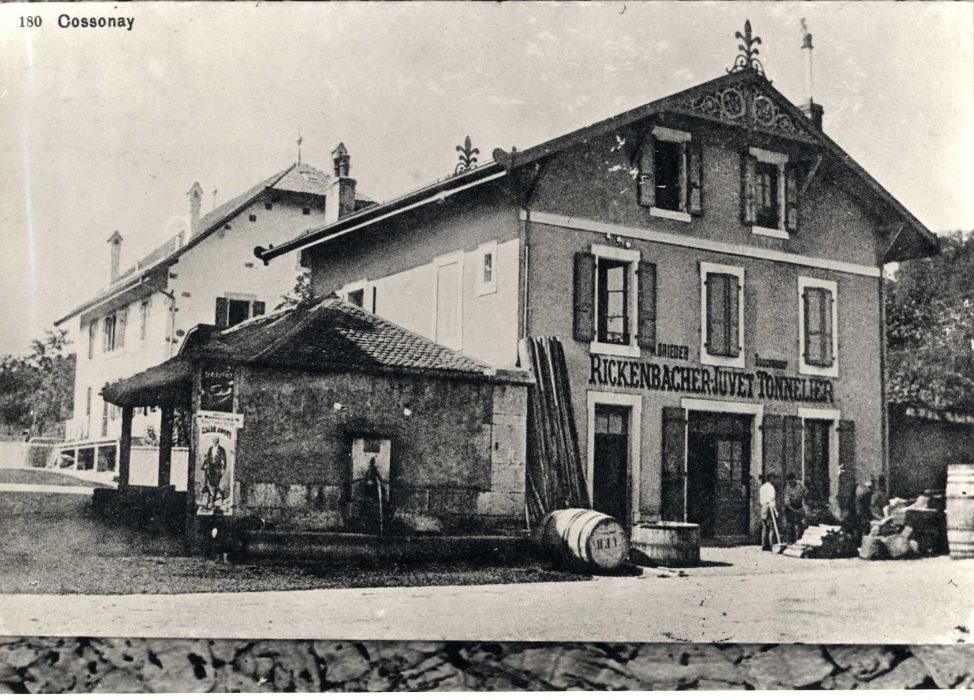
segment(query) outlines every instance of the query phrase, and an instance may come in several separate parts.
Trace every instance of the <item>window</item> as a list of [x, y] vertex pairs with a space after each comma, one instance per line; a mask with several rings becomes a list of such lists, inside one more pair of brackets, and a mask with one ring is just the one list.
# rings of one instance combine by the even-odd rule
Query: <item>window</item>
[[352, 291], [347, 294], [347, 300], [349, 303], [364, 309], [364, 302], [365, 290], [360, 288], [356, 290]]
[[241, 295], [234, 297], [228, 296], [216, 298], [215, 319], [215, 325], [222, 328], [232, 327], [252, 317], [265, 314], [265, 303], [250, 298], [246, 298]]
[[497, 272], [496, 268], [497, 258], [497, 241], [491, 241], [481, 245], [477, 248], [476, 257], [479, 267], [479, 274], [477, 280], [477, 294], [480, 296], [496, 293], [497, 289]]
[[102, 322], [103, 350], [106, 353], [115, 350], [116, 346], [116, 318], [115, 313], [105, 317]]
[[272, 210], [273, 208], [273, 203], [270, 201], [265, 201], [264, 204], [265, 210]]
[[255, 222], [257, 221], [257, 217], [256, 214], [250, 214], [249, 217], [249, 221], [251, 222]]
[[140, 304], [140, 340], [144, 340], [147, 338], [148, 320], [151, 303], [151, 299], [145, 299]]
[[702, 214], [702, 152], [699, 143], [692, 143], [690, 133], [657, 126], [643, 144], [640, 152], [639, 203], [650, 208], [650, 215], [687, 222], [691, 220], [691, 214]]
[[576, 253], [575, 258], [574, 322], [573, 337], [577, 340], [590, 343], [589, 352], [634, 357], [640, 356], [640, 348], [653, 348], [655, 344], [656, 306], [656, 264], [641, 261], [639, 251], [602, 245], [593, 245], [590, 253]]
[[629, 283], [631, 263], [609, 259], [600, 259], [598, 263], [597, 282], [598, 295], [597, 337], [599, 342], [627, 345], [630, 343], [629, 328]]
[[799, 369], [800, 373], [828, 376], [837, 376], [838, 368], [836, 353], [837, 346], [835, 329], [837, 325], [837, 283], [833, 281], [799, 277]]
[[434, 327], [435, 341], [456, 350], [462, 348], [462, 301], [463, 279], [463, 253], [461, 251], [434, 259], [435, 286]]
[[88, 359], [93, 359], [95, 352], [95, 348], [97, 333], [97, 321], [92, 320], [89, 324], [88, 343]]
[[310, 215], [311, 213], [311, 208], [309, 207], [303, 207], [302, 211], [304, 216]]
[[743, 337], [743, 302], [744, 272], [743, 268], [705, 263], [701, 263], [701, 363], [744, 368]]
[[752, 233], [786, 239], [793, 233], [797, 232], [798, 222], [798, 188], [797, 167], [783, 154], [752, 147], [744, 153], [742, 165], [742, 223], [752, 227]]

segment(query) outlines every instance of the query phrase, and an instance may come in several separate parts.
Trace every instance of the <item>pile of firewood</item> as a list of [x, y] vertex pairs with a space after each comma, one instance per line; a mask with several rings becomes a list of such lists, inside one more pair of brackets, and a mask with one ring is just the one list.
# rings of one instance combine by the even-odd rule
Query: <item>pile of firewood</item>
[[779, 551], [784, 555], [799, 558], [819, 558], [823, 559], [848, 558], [856, 556], [858, 541], [854, 534], [839, 525], [812, 525], [806, 529], [799, 540], [792, 544], [783, 545]]
[[897, 559], [918, 556], [932, 556], [947, 553], [946, 524], [943, 493], [927, 492], [913, 501], [897, 498], [891, 499], [888, 506], [884, 507], [884, 518], [871, 521], [871, 529], [862, 539], [859, 556], [864, 559]]

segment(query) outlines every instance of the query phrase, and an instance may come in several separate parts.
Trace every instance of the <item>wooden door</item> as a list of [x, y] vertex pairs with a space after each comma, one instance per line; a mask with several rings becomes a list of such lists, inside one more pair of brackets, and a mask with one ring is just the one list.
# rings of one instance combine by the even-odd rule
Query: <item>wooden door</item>
[[626, 528], [629, 524], [629, 491], [630, 411], [629, 407], [605, 405], [597, 405], [595, 409], [594, 461], [592, 490], [593, 494], [593, 509], [616, 518]]

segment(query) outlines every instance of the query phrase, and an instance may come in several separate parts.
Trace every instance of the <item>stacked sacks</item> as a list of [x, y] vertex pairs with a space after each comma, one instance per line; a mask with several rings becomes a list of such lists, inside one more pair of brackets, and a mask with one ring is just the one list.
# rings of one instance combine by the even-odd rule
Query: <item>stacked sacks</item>
[[891, 499], [888, 505], [883, 508], [884, 519], [872, 521], [871, 531], [862, 538], [860, 557], [864, 559], [898, 559], [913, 556], [933, 556], [946, 553], [946, 520], [944, 512], [944, 498], [942, 492], [928, 491], [913, 501], [899, 498]]

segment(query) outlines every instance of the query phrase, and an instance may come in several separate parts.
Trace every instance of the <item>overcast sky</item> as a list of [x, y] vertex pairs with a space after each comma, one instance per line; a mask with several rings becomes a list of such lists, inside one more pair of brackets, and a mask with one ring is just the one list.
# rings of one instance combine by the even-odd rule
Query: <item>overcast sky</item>
[[[622, 2], [598, 4], [545, 3], [280, 4], [198, 3], [0, 5], [0, 352], [21, 352], [60, 316], [107, 283], [108, 238], [116, 228], [125, 236], [121, 262], [124, 268], [178, 230], [189, 208], [186, 193], [196, 179], [205, 188], [204, 210], [239, 193], [295, 161], [298, 129], [304, 136], [303, 160], [328, 170], [332, 147], [344, 141], [361, 191], [382, 200], [450, 173], [456, 161], [455, 147], [469, 133], [485, 161], [494, 147], [525, 147], [723, 74], [736, 55], [735, 34], [750, 17], [769, 79], [794, 103], [803, 99], [800, 17], [806, 17], [815, 45], [815, 99], [825, 106], [825, 130], [927, 225], [936, 231], [974, 227], [974, 68], [971, 3]], [[63, 12], [75, 17], [134, 16], [133, 29], [59, 29], [56, 21]], [[23, 14], [41, 15], [41, 29], [20, 29]]]

